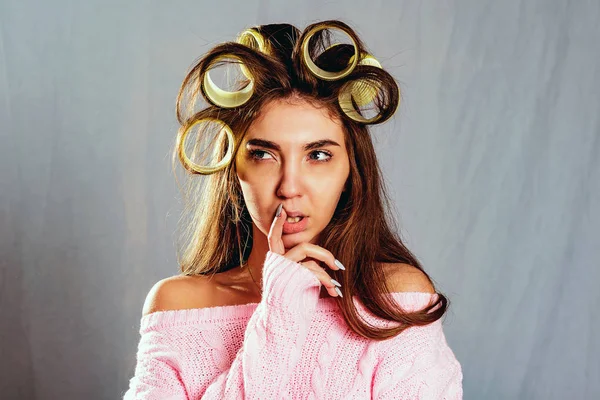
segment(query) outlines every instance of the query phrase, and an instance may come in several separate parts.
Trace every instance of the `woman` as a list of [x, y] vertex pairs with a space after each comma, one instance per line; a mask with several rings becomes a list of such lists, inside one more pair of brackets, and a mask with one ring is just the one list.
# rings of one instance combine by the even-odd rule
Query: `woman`
[[[269, 24], [246, 30], [235, 41], [216, 46], [193, 67], [184, 80], [177, 100], [177, 115], [181, 126], [175, 153], [187, 171], [207, 176], [201, 189], [190, 183], [192, 203], [187, 246], [180, 260], [182, 274], [158, 282], [148, 294], [142, 316], [136, 368], [125, 399], [462, 399], [462, 369], [446, 342], [441, 323], [449, 301], [437, 291], [419, 263], [389, 226], [388, 205], [368, 127], [391, 118], [399, 103], [399, 91], [395, 81], [367, 51], [353, 30], [343, 22], [333, 20], [311, 24], [302, 32], [288, 24]], [[235, 93], [217, 88], [207, 71], [232, 59], [244, 74]], [[351, 44], [330, 45], [329, 35], [335, 29], [350, 36]], [[185, 149], [189, 132], [200, 129], [191, 154], [204, 165], [192, 161]], [[194, 108], [201, 94], [210, 105], [199, 111]], [[365, 105], [374, 104], [378, 114], [367, 119]], [[218, 128], [215, 142], [208, 140], [210, 128]], [[199, 151], [207, 141], [213, 153]]]

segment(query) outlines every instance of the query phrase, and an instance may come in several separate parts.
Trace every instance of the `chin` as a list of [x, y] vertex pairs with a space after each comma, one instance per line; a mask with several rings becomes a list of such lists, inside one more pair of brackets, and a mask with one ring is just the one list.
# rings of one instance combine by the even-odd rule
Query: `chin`
[[282, 236], [282, 240], [286, 248], [292, 247], [297, 244], [307, 241], [308, 240], [304, 239], [306, 236], [306, 231], [302, 231], [304, 232], [300, 232], [292, 234], [283, 234]]
[[311, 243], [315, 243], [317, 238], [306, 231], [296, 233], [292, 234], [285, 234], [281, 237], [285, 248], [288, 249], [293, 247], [301, 243], [306, 242]]

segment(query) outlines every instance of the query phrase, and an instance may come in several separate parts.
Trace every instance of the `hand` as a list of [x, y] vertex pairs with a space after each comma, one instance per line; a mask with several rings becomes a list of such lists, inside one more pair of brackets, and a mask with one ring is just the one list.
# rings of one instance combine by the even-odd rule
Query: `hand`
[[322, 247], [310, 243], [304, 242], [297, 245], [286, 252], [282, 239], [282, 234], [283, 226], [287, 217], [285, 210], [281, 206], [281, 213], [279, 217], [275, 216], [268, 235], [268, 243], [271, 252], [279, 254], [295, 262], [299, 263], [314, 273], [316, 276], [326, 288], [329, 294], [334, 297], [341, 295], [341, 292], [330, 276], [326, 272], [315, 260], [319, 260], [323, 262], [333, 270], [343, 269], [343, 265], [336, 259], [332, 253]]

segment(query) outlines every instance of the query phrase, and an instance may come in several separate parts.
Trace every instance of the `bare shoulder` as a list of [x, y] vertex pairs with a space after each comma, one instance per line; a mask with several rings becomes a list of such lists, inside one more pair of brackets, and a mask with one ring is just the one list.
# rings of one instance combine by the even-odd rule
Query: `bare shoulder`
[[418, 292], [435, 293], [433, 285], [425, 273], [418, 268], [408, 264], [400, 263], [387, 263], [383, 265], [386, 273], [389, 289], [393, 292]]
[[208, 275], [185, 276], [181, 275], [174, 276], [160, 280], [150, 289], [144, 304], [142, 314], [147, 315], [153, 312], [175, 310], [200, 308], [258, 303], [260, 298], [253, 294], [238, 270], [232, 270]]
[[183, 276], [179, 275], [163, 279], [154, 284], [147, 295], [144, 304], [142, 314], [147, 315], [154, 312], [161, 311], [197, 308], [207, 307], [211, 306], [215, 303], [216, 281], [214, 277], [202, 276]]

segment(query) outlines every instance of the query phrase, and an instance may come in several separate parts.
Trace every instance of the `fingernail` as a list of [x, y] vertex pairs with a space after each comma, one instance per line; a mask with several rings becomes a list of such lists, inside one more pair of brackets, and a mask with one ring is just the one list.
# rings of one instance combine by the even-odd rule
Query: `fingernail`
[[276, 213], [276, 217], [279, 217], [281, 215], [282, 207], [283, 204], [281, 202], [277, 209]]
[[345, 270], [345, 268], [342, 263], [338, 260], [336, 258], [335, 263], [341, 270]]
[[341, 284], [334, 279], [331, 279], [331, 282], [335, 285], [339, 287], [341, 287]]
[[343, 297], [342, 293], [338, 287], [335, 287], [335, 289], [339, 296]]

